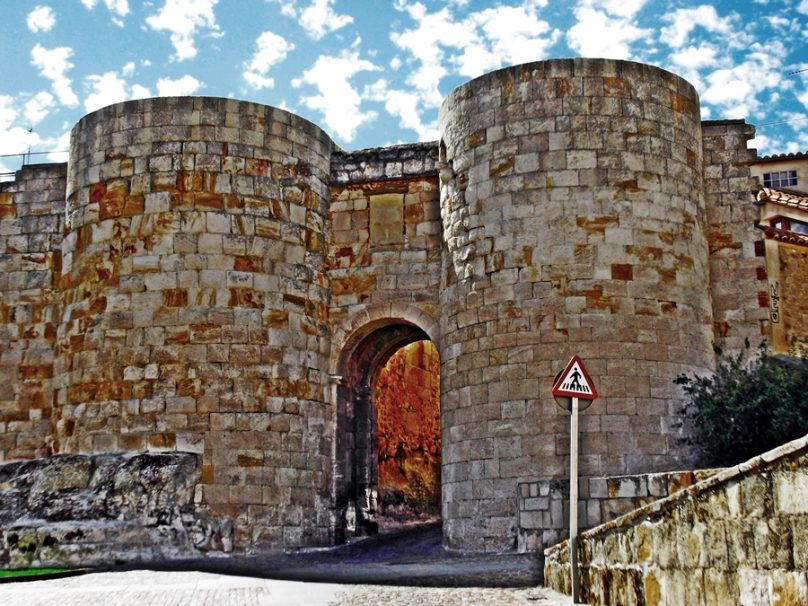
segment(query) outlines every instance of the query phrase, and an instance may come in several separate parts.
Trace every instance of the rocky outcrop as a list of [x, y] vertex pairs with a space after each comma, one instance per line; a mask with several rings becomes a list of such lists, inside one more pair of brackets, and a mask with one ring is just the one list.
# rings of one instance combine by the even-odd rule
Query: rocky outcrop
[[216, 520], [194, 505], [194, 494], [200, 475], [199, 455], [173, 452], [168, 453], [136, 454], [70, 455], [10, 463], [0, 466], [0, 567], [16, 568], [51, 565], [94, 565], [169, 558], [215, 549], [232, 550], [232, 523], [228, 520]]

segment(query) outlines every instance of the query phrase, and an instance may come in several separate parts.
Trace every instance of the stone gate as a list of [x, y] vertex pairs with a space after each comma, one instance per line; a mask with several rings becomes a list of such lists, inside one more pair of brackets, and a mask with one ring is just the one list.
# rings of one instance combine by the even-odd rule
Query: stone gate
[[372, 384], [380, 364], [407, 342], [431, 339], [441, 356], [442, 504], [445, 543], [452, 548], [499, 550], [515, 548], [518, 483], [567, 474], [568, 428], [550, 395], [551, 380], [574, 352], [583, 357], [602, 397], [582, 419], [581, 472], [588, 476], [662, 471], [688, 465], [673, 378], [682, 373], [706, 373], [713, 367], [713, 342], [732, 346], [768, 335], [768, 308], [759, 304], [760, 256], [747, 142], [754, 129], [741, 121], [700, 122], [698, 96], [690, 83], [657, 67], [622, 61], [577, 59], [534, 62], [489, 73], [454, 90], [440, 109], [441, 141], [352, 152], [340, 151], [318, 126], [277, 108], [218, 98], [159, 98], [116, 104], [84, 117], [72, 131], [70, 162], [65, 165], [26, 165], [13, 182], [0, 184], [0, 458], [9, 461], [69, 453], [91, 456], [175, 451], [196, 456], [193, 496], [181, 504], [187, 527], [204, 518], [209, 528], [230, 528], [236, 549], [285, 549], [333, 544], [347, 537], [346, 514], [353, 506], [359, 526], [370, 521], [375, 478]]

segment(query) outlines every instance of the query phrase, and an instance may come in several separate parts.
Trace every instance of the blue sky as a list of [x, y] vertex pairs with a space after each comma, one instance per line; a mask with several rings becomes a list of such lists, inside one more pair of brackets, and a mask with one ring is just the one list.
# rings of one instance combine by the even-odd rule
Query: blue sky
[[[704, 119], [743, 118], [759, 126], [754, 144], [761, 154], [808, 151], [808, 70], [808, 54], [808, 0], [721, 0], [707, 4], [696, 0], [505, 0], [494, 2], [464, 0], [3, 0], [3, 26], [0, 30], [0, 154], [67, 149], [68, 131], [84, 114], [114, 102], [159, 95], [203, 95], [241, 98], [285, 108], [320, 124], [344, 150], [436, 139], [437, 110], [443, 97], [462, 82], [499, 67], [548, 58], [583, 56], [629, 59], [658, 65], [686, 77], [700, 92]], [[0, 158], [0, 172], [19, 168], [19, 158]], [[65, 161], [65, 155], [35, 156], [35, 161]]]

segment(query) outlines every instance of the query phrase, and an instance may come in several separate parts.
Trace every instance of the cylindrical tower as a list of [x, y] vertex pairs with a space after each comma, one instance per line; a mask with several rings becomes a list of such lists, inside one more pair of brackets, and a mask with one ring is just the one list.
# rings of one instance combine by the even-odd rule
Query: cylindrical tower
[[196, 495], [213, 513], [235, 518], [236, 545], [275, 548], [329, 543], [332, 524], [328, 512], [334, 418], [326, 401], [328, 338], [326, 323], [327, 287], [324, 266], [324, 226], [329, 196], [328, 179], [332, 141], [317, 126], [282, 110], [235, 100], [187, 97], [140, 100], [109, 106], [82, 119], [73, 129], [68, 182], [67, 232], [63, 243], [63, 311], [58, 339], [61, 383], [55, 412], [58, 447], [63, 452], [96, 452], [174, 449], [202, 453], [201, 491]]
[[449, 546], [497, 549], [513, 547], [517, 481], [565, 476], [568, 468], [568, 415], [558, 408], [550, 393], [553, 378], [573, 353], [582, 356], [602, 396], [581, 418], [581, 472], [587, 476], [671, 469], [686, 462], [685, 448], [678, 442], [679, 400], [673, 380], [681, 372], [706, 371], [712, 366], [711, 321], [701, 166], [702, 150], [698, 95], [688, 82], [659, 68], [623, 61], [577, 59], [539, 62], [493, 72], [459, 87], [444, 101], [440, 115], [443, 160], [441, 206], [445, 239], [442, 342], [443, 479], [445, 535]]

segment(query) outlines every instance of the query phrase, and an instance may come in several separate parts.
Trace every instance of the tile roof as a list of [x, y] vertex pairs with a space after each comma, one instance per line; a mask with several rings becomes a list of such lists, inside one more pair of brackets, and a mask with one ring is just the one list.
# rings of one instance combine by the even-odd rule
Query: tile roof
[[759, 156], [755, 159], [755, 163], [770, 162], [778, 162], [792, 160], [796, 160], [808, 158], [808, 152], [798, 152], [796, 153], [791, 153], [775, 154], [764, 156]]
[[804, 246], [808, 246], [808, 235], [775, 228], [757, 223], [755, 227], [762, 230], [766, 236], [768, 238], [782, 242]]
[[783, 206], [808, 211], [808, 195], [793, 190], [764, 188], [758, 192], [758, 202], [762, 204], [769, 202]]

